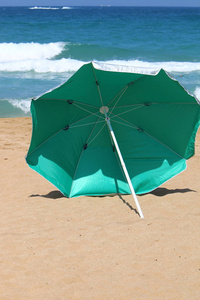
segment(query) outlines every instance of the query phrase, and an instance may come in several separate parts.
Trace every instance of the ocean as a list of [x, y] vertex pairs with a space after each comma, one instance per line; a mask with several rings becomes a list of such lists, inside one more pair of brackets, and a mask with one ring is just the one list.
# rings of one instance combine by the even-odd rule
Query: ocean
[[200, 8], [140, 7], [123, 7], [99, 6], [97, 7], [0, 7], [0, 117], [9, 117], [30, 116], [30, 105], [31, 99], [63, 83], [79, 69], [83, 64], [91, 61], [95, 62], [96, 66], [104, 69], [129, 72], [155, 73], [161, 68], [165, 69], [170, 75], [176, 79], [192, 94], [200, 99]]

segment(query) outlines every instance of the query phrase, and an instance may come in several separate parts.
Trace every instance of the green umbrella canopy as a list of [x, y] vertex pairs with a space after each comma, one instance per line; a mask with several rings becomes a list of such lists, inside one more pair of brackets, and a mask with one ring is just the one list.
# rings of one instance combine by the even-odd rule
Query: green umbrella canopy
[[158, 74], [154, 75], [114, 72], [95, 69], [92, 63], [84, 65], [64, 84], [32, 101], [31, 110], [33, 123], [32, 138], [26, 160], [29, 166], [43, 176], [58, 188], [66, 197], [73, 197], [83, 195], [102, 195], [115, 193], [130, 194], [130, 190], [108, 127], [107, 120], [111, 123], [134, 189], [137, 194], [146, 193], [156, 188], [186, 168], [186, 160], [194, 155], [194, 148], [195, 138], [200, 122], [200, 106], [196, 99], [192, 96], [175, 80], [169, 77], [165, 71], [161, 69]]

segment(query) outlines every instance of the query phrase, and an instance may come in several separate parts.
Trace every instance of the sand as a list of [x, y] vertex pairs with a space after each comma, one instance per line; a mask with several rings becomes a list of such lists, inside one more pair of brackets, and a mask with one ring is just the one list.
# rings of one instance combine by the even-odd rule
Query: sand
[[187, 170], [175, 177], [153, 192], [142, 196], [137, 196], [145, 217], [141, 220], [135, 210], [135, 204], [131, 196], [80, 197], [71, 199], [66, 198], [51, 184], [27, 166], [24, 158], [28, 149], [31, 136], [31, 118], [26, 118], [0, 119], [0, 159], [1, 163], [0, 190], [0, 300], [63, 300], [73, 300], [77, 299], [86, 300], [99, 300], [166, 299], [187, 300], [200, 299], [200, 183], [199, 179], [200, 159], [200, 132], [198, 133], [196, 143], [196, 155], [188, 161], [188, 166]]

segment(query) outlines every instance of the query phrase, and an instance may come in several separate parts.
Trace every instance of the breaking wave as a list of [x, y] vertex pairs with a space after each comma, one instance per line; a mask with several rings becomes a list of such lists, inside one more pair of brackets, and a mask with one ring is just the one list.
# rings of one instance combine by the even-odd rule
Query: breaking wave
[[[0, 71], [11, 72], [27, 72], [32, 71], [38, 73], [52, 73], [75, 72], [85, 63], [90, 62], [69, 58], [67, 56], [67, 46], [71, 44], [63, 42], [47, 43], [42, 44], [31, 42], [32, 43], [0, 43]], [[162, 68], [169, 72], [176, 72], [184, 73], [200, 71], [200, 62], [183, 62], [173, 61], [167, 62], [163, 61], [157, 62], [151, 62], [134, 59], [130, 60], [117, 60], [95, 61], [97, 67], [107, 70], [130, 72], [151, 72], [157, 71]]]
[[[26, 60], [35, 60], [50, 59], [61, 53], [65, 46], [65, 43], [61, 42], [53, 43], [48, 43], [44, 44], [36, 43], [30, 42], [32, 43], [0, 43], [0, 64], [8, 62], [12, 64], [12, 62], [20, 62], [20, 63]], [[2, 68], [1, 66], [1, 70], [3, 70]]]
[[0, 99], [0, 118], [3, 117], [12, 117], [19, 116], [17, 117], [24, 116], [29, 116], [30, 114], [30, 110], [31, 100], [29, 99]]
[[77, 70], [85, 63], [83, 62], [71, 59], [65, 59], [63, 58], [59, 60], [50, 60], [44, 59], [30, 60], [16, 61], [11, 63], [9, 62], [4, 63], [0, 63], [0, 71], [13, 72], [24, 72], [33, 71], [37, 73], [45, 73], [50, 72], [57, 73], [68, 72], [72, 72]]
[[30, 111], [30, 107], [31, 101], [30, 99], [7, 99], [7, 101], [15, 107], [21, 109], [24, 113], [28, 113]]
[[[59, 60], [37, 59], [26, 59], [17, 61], [0, 63], [0, 71], [13, 72], [24, 72], [33, 71], [37, 73], [53, 73], [74, 72], [78, 70], [81, 66], [90, 61], [82, 61], [68, 58], [68, 59], [63, 58]], [[95, 64], [96, 67], [101, 69], [113, 71], [127, 72], [152, 73], [156, 72], [162, 68], [169, 72], [185, 73], [196, 71], [200, 71], [200, 63], [181, 63], [177, 62], [169, 63], [163, 63], [159, 62], [151, 63], [140, 61], [134, 60], [125, 62], [121, 61], [106, 61], [104, 62], [96, 61]]]

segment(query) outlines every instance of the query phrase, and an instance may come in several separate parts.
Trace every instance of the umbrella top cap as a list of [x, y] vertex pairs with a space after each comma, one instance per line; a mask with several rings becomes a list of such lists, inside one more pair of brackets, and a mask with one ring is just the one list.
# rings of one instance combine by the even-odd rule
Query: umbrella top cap
[[107, 114], [109, 112], [109, 108], [107, 106], [103, 106], [100, 108], [100, 112], [103, 114]]

